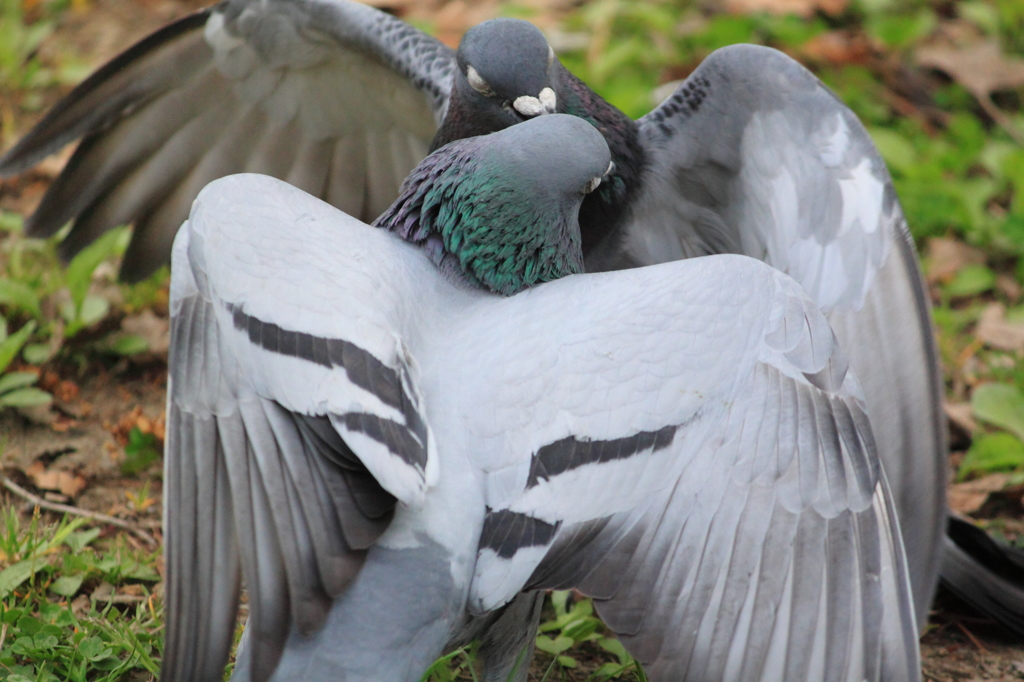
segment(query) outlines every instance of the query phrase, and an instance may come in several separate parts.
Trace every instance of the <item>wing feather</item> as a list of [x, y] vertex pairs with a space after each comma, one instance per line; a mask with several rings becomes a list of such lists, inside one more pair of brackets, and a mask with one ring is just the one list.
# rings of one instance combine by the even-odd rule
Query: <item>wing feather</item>
[[[500, 454], [480, 455], [503, 484], [490, 487], [489, 510], [470, 594], [470, 609], [483, 613], [515, 595], [527, 573], [526, 589], [575, 587], [594, 598], [597, 610], [654, 680], [916, 679], [916, 633], [900, 540], [858, 386], [824, 316], [791, 280], [762, 264], [740, 257], [718, 257], [616, 273], [614, 283], [597, 274], [551, 283], [530, 293], [538, 324], [506, 312], [505, 323], [519, 334], [488, 360], [498, 367], [545, 367], [557, 355], [555, 377], [526, 369], [508, 393], [530, 405], [529, 429], [517, 416], [487, 415], [507, 425]], [[538, 312], [572, 299], [572, 314], [560, 323]], [[517, 464], [509, 449], [521, 441], [538, 443], [525, 463]], [[488, 433], [467, 410], [470, 433]]]
[[[423, 399], [406, 356], [387, 329], [387, 306], [370, 300], [347, 301], [349, 317], [317, 308], [324, 300], [301, 296], [274, 317], [275, 298], [265, 293], [288, 287], [259, 269], [260, 254], [292, 273], [313, 272], [331, 279], [340, 273], [327, 266], [352, 234], [355, 221], [293, 187], [269, 178], [239, 176], [218, 181], [201, 195], [176, 244], [172, 283], [172, 337], [168, 448], [166, 453], [168, 602], [169, 615], [164, 680], [219, 680], [232, 641], [241, 573], [249, 593], [249, 666], [255, 680], [268, 680], [278, 666], [290, 634], [318, 634], [336, 600], [358, 577], [370, 547], [388, 530], [398, 500], [380, 484], [381, 478], [409, 500], [421, 494], [433, 469], [431, 432], [422, 417]], [[322, 225], [338, 244], [321, 252], [321, 268], [307, 268], [309, 258], [281, 225], [301, 219]], [[389, 252], [398, 261], [408, 254], [394, 237], [358, 224], [370, 243], [359, 245], [365, 253]], [[378, 288], [375, 269], [366, 264], [341, 271], [356, 286]], [[293, 291], [331, 285], [314, 278], [294, 283]], [[288, 245], [273, 246], [274, 239], [288, 239]], [[420, 275], [414, 268], [406, 274], [413, 280]], [[242, 197], [251, 209], [233, 203]]]
[[446, 109], [455, 55], [438, 41], [387, 14], [352, 1], [288, 0], [273, 3], [231, 0], [169, 25], [125, 52], [80, 85], [0, 161], [0, 175], [19, 173], [78, 137], [83, 140], [64, 171], [51, 186], [27, 226], [33, 236], [52, 236], [70, 219], [76, 222], [60, 251], [67, 259], [108, 229], [122, 223], [136, 224], [122, 276], [133, 281], [144, 277], [168, 259], [173, 236], [201, 188], [218, 177], [244, 171], [270, 174], [331, 201], [358, 217], [371, 221], [392, 202], [402, 179], [421, 160]]
[[919, 622], [924, 623], [937, 580], [944, 519], [945, 425], [941, 407], [941, 382], [928, 305], [909, 233], [883, 160], [857, 117], [808, 71], [781, 52], [753, 45], [737, 45], [714, 52], [663, 104], [638, 122], [648, 165], [627, 227], [620, 262], [615, 254], [599, 255], [597, 263], [605, 268], [647, 264], [712, 253], [737, 252], [761, 259], [793, 277], [828, 316], [862, 384], [883, 461], [893, 489], [907, 547]]

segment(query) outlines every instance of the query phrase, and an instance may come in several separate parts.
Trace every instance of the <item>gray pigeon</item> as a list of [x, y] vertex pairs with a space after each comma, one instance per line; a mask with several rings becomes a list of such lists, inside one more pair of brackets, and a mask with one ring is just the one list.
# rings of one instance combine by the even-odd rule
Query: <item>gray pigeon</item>
[[233, 680], [414, 682], [445, 648], [473, 633], [488, 643], [510, 613], [520, 650], [504, 648], [506, 679], [526, 679], [515, 667], [529, 657], [538, 590], [573, 586], [594, 597], [599, 612], [656, 682], [731, 680], [919, 680], [916, 626], [897, 523], [857, 384], [822, 313], [790, 277], [745, 255], [714, 256], [613, 273], [578, 274], [583, 268], [577, 217], [581, 202], [609, 176], [610, 153], [600, 133], [577, 117], [554, 115], [442, 147], [417, 167], [375, 229], [279, 180], [256, 175], [224, 177], [202, 191], [174, 244], [171, 293], [172, 327], [165, 504], [167, 639], [162, 680], [219, 681], [234, 631], [241, 578], [249, 591], [249, 622]]
[[941, 381], [927, 300], [906, 225], [885, 166], [859, 121], [814, 76], [780, 52], [748, 45], [717, 50], [661, 107], [634, 123], [563, 68], [540, 32], [525, 21], [493, 20], [470, 30], [456, 54], [431, 37], [382, 12], [345, 0], [228, 0], [158, 31], [99, 70], [58, 105], [0, 161], [0, 175], [20, 172], [79, 137], [83, 142], [26, 225], [30, 234], [47, 237], [74, 219], [61, 251], [68, 257], [112, 226], [132, 222], [136, 227], [121, 273], [128, 280], [140, 279], [165, 261], [172, 239], [200, 188], [225, 174], [247, 171], [277, 176], [369, 223], [394, 201], [401, 181], [430, 148], [556, 111], [581, 116], [601, 129], [612, 151], [616, 172], [583, 202], [580, 217], [585, 264], [590, 271], [631, 267], [710, 253], [743, 253], [763, 260], [794, 277], [827, 314], [862, 382], [883, 462], [891, 483], [907, 548], [918, 622], [924, 624], [939, 571], [959, 594], [1024, 636], [1024, 574], [1024, 556], [963, 523], [947, 522], [945, 503], [946, 446]]

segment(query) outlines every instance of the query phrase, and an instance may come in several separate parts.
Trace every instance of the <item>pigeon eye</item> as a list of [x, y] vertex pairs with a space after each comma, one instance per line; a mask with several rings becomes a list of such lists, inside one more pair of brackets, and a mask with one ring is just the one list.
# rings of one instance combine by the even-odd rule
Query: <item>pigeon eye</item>
[[484, 96], [491, 97], [495, 96], [494, 91], [472, 66], [468, 66], [467, 71], [467, 79], [472, 88]]
[[585, 195], [590, 193], [596, 189], [600, 185], [602, 181], [602, 177], [595, 177], [590, 179], [583, 188], [582, 193]]

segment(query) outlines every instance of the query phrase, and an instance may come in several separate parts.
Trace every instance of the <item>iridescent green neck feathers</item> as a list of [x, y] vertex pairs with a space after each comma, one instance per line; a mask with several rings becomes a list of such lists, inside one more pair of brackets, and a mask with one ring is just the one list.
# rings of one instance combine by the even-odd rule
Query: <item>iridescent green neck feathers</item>
[[496, 293], [510, 295], [537, 284], [584, 271], [578, 219], [579, 208], [586, 192], [594, 189], [610, 168], [610, 154], [602, 136], [592, 125], [572, 116], [553, 115], [541, 117], [490, 135], [456, 141], [428, 156], [404, 182], [399, 199], [374, 223], [422, 247], [443, 270]]

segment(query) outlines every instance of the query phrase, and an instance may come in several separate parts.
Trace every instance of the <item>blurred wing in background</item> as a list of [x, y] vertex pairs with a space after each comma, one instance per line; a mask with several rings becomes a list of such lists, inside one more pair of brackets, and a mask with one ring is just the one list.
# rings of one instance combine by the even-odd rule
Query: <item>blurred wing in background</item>
[[648, 160], [641, 193], [629, 218], [617, 266], [646, 264], [719, 252], [743, 253], [758, 258], [794, 277], [828, 315], [863, 388], [878, 447], [892, 489], [906, 546], [918, 622], [923, 627], [937, 582], [945, 520], [946, 443], [941, 380], [927, 302], [912, 242], [885, 165], [857, 117], [807, 70], [777, 50], [743, 44], [715, 51], [661, 106], [638, 122]]
[[71, 219], [75, 225], [61, 246], [62, 257], [69, 258], [110, 228], [132, 222], [136, 228], [122, 267], [122, 279], [139, 281], [168, 260], [173, 237], [202, 186], [219, 177], [237, 172], [256, 172], [278, 177], [366, 221], [372, 220], [397, 197], [398, 186], [411, 169], [424, 157], [447, 105], [455, 54], [438, 41], [392, 16], [349, 0], [230, 0], [164, 27], [111, 61], [68, 95], [0, 161], [0, 176], [17, 174], [81, 137], [80, 146], [26, 224], [30, 236], [49, 237]]

